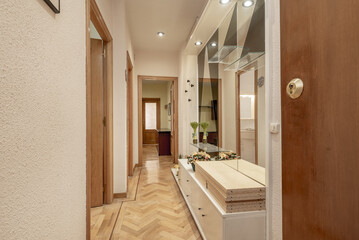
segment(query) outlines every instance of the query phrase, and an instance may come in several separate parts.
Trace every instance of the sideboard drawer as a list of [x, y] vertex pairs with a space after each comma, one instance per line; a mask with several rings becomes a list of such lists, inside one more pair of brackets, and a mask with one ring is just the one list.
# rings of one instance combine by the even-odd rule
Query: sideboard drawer
[[204, 196], [203, 197], [203, 193], [199, 186], [196, 184], [192, 184], [191, 187], [191, 192], [193, 193], [191, 199], [191, 206], [193, 210], [193, 212], [196, 218], [201, 226], [203, 225], [202, 220], [202, 216], [201, 216], [203, 208], [203, 200], [201, 200]]
[[193, 180], [192, 178], [186, 170], [182, 167], [180, 167], [179, 172], [179, 182], [182, 188], [186, 198], [190, 197], [191, 193], [191, 187]]

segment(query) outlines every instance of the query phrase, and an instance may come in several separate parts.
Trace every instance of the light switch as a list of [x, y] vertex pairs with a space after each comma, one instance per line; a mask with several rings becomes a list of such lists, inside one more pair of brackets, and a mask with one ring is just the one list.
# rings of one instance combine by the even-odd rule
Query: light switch
[[273, 134], [278, 134], [280, 131], [280, 123], [270, 123], [270, 132]]

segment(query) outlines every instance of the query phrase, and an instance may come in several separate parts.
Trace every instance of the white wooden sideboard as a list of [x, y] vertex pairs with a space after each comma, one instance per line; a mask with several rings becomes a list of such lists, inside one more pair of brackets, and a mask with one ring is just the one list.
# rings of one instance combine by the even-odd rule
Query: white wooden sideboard
[[193, 217], [202, 236], [206, 240], [265, 240], [266, 218], [266, 210], [231, 213], [226, 213], [203, 185], [198, 180], [190, 164], [187, 164], [187, 159], [179, 159], [179, 171], [177, 177], [177, 170], [172, 168], [172, 173], [186, 202], [189, 209]]

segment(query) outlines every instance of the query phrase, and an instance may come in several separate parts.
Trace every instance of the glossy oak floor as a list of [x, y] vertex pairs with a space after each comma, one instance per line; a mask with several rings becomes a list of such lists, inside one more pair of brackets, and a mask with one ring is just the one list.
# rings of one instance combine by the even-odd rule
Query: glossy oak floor
[[142, 168], [137, 168], [133, 176], [129, 182], [129, 190], [128, 197], [124, 199], [116, 199], [113, 204], [91, 209], [91, 239], [98, 239], [125, 240], [136, 239], [155, 240], [164, 239], [168, 240], [187, 239], [201, 239], [199, 232], [181, 195], [170, 171], [173, 164], [171, 157], [158, 157], [157, 148], [153, 145], [144, 145], [143, 154], [144, 163]]

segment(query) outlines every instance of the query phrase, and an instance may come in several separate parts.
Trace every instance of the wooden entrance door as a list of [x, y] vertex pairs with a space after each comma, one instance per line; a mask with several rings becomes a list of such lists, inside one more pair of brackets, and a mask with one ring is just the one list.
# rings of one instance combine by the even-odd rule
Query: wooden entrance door
[[[317, 1], [309, 0], [287, 0], [280, 1], [281, 23], [281, 39], [282, 123], [282, 161], [283, 205], [283, 239], [299, 240], [308, 239], [325, 239], [348, 240], [359, 239], [359, 188], [357, 184], [359, 173], [359, 47], [359, 31], [357, 26], [359, 21], [359, 2], [355, 0], [321, 0]], [[294, 78], [301, 78], [304, 83], [304, 92], [300, 98], [293, 100], [287, 96], [286, 87], [289, 81]]]
[[160, 127], [160, 98], [143, 98], [142, 104], [143, 104], [142, 108], [143, 124], [142, 122], [143, 130], [143, 144], [158, 144], [158, 134], [157, 129], [161, 128]]
[[104, 128], [103, 124], [104, 116], [104, 95], [103, 72], [103, 44], [101, 40], [91, 39], [91, 126], [92, 130], [91, 147], [91, 207], [94, 207], [103, 205], [104, 177]]

